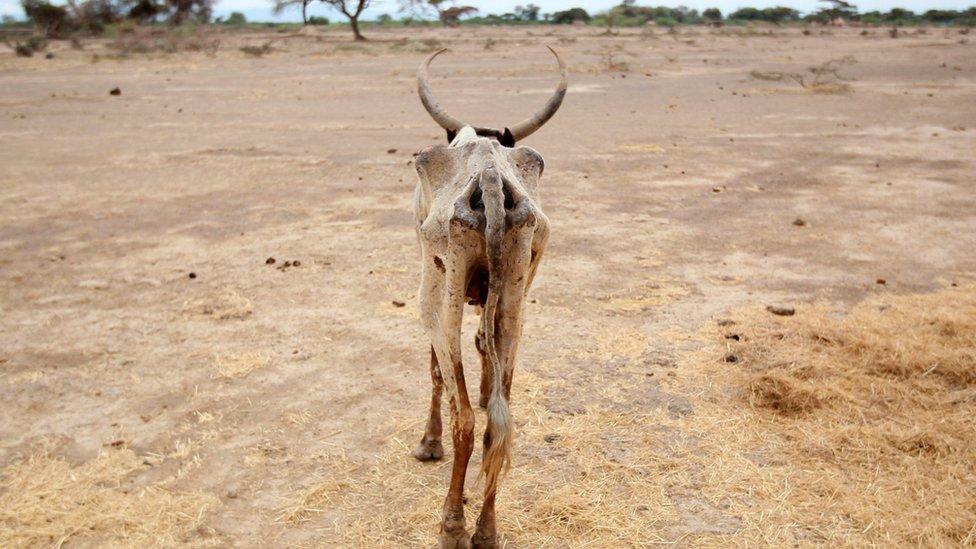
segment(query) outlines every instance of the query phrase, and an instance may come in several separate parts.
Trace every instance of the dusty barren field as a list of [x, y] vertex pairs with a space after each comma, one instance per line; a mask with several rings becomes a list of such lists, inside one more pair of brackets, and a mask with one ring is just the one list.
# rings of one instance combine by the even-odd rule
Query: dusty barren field
[[[513, 394], [517, 431], [515, 467], [500, 489], [499, 529], [506, 547], [789, 545], [953, 546], [976, 543], [974, 432], [976, 372], [976, 36], [951, 29], [911, 30], [891, 39], [887, 30], [681, 29], [678, 33], [542, 27], [371, 31], [369, 44], [351, 44], [346, 34], [218, 34], [219, 49], [169, 52], [111, 48], [110, 41], [53, 45], [54, 59], [0, 57], [0, 546], [162, 545], [403, 547], [433, 545], [451, 462], [419, 463], [407, 451], [421, 436], [429, 395], [428, 348], [416, 317], [417, 256], [412, 225], [413, 152], [444, 139], [416, 100], [414, 72], [425, 54], [442, 45], [452, 49], [434, 63], [432, 86], [448, 110], [472, 122], [500, 126], [522, 119], [543, 103], [558, 79], [546, 43], [558, 48], [571, 66], [571, 88], [562, 109], [548, 126], [526, 141], [545, 156], [544, 206], [552, 222], [551, 243], [532, 294]], [[469, 522], [478, 514], [477, 449], [469, 473]], [[762, 308], [772, 303], [796, 307], [793, 317], [774, 317]], [[464, 338], [472, 340], [476, 318], [468, 314]]]

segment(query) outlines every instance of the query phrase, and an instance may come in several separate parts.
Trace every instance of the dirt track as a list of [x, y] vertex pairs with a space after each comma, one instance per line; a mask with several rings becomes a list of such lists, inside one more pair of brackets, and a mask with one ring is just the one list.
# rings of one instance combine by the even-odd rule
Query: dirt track
[[[413, 71], [426, 53], [442, 43], [452, 48], [434, 64], [432, 85], [445, 107], [460, 118], [487, 125], [513, 124], [543, 103], [557, 81], [545, 44], [557, 46], [571, 67], [571, 87], [563, 108], [548, 126], [525, 142], [546, 157], [543, 205], [553, 225], [550, 246], [531, 297], [516, 381], [514, 412], [524, 430], [536, 422], [610, 413], [636, 418], [671, 417], [668, 429], [647, 428], [646, 445], [665, 452], [692, 439], [677, 419], [696, 413], [695, 394], [670, 387], [682, 377], [677, 357], [699, 345], [683, 337], [734, 308], [757, 303], [852, 302], [877, 292], [908, 293], [973, 280], [976, 272], [976, 58], [972, 36], [939, 29], [891, 40], [885, 30], [838, 29], [805, 37], [796, 29], [738, 35], [736, 30], [681, 29], [680, 34], [602, 36], [599, 28], [448, 29], [373, 32], [371, 44], [351, 45], [344, 36], [225, 35], [216, 56], [194, 53], [106, 59], [103, 43], [82, 51], [56, 49], [52, 60], [0, 54], [0, 416], [0, 466], [11, 464], [47, 442], [49, 452], [81, 465], [117, 441], [147, 461], [124, 482], [214, 496], [196, 527], [179, 540], [243, 545], [353, 543], [346, 528], [364, 510], [343, 502], [284, 518], [297, 495], [314, 485], [334, 458], [365, 472], [397, 442], [409, 446], [420, 436], [429, 392], [427, 346], [416, 318], [417, 257], [411, 219], [414, 151], [444, 139], [417, 102]], [[741, 519], [697, 497], [686, 470], [662, 490], [660, 506], [641, 510], [661, 542], [734, 543]], [[432, 544], [448, 466], [416, 463], [404, 449], [398, 467], [416, 475], [421, 525], [371, 533], [394, 544]], [[816, 93], [789, 79], [771, 82], [750, 72], [795, 72], [848, 56], [832, 83], [851, 87]], [[538, 465], [574, 461], [528, 434], [517, 440], [515, 478]], [[505, 502], [503, 483], [499, 517], [509, 546], [541, 544], [503, 520], [506, 509], [534, 499]], [[237, 48], [273, 39], [273, 53], [252, 59]], [[609, 439], [601, 452], [626, 463], [631, 447]], [[608, 68], [607, 50], [628, 67]], [[473, 338], [473, 315], [467, 315], [465, 339]], [[553, 546], [571, 542], [551, 532]]]

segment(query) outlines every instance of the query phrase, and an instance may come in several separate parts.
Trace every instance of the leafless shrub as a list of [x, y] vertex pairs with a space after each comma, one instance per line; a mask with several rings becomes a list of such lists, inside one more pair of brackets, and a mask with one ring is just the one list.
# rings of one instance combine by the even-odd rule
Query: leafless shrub
[[754, 70], [750, 72], [750, 76], [756, 80], [773, 81], [780, 81], [784, 80], [788, 76], [785, 74], [780, 72], [772, 71], [767, 72], [763, 71]]
[[270, 41], [258, 46], [248, 45], [239, 48], [242, 52], [249, 56], [254, 57], [261, 57], [272, 52], [273, 50], [272, 46]]
[[608, 45], [603, 47], [600, 53], [602, 62], [607, 72], [628, 72], [630, 68], [628, 63], [620, 60], [620, 57], [627, 56], [632, 56], [632, 54], [624, 50], [623, 46], [617, 45]]
[[202, 32], [186, 35], [164, 29], [155, 29], [145, 30], [141, 29], [134, 32], [124, 33], [108, 44], [109, 48], [116, 50], [115, 58], [124, 58], [134, 54], [166, 53], [170, 54], [182, 52], [204, 52], [212, 56], [216, 54], [220, 45], [220, 40], [207, 35]]
[[817, 66], [808, 68], [809, 74], [799, 73], [788, 73], [787, 76], [798, 83], [801, 87], [815, 93], [846, 93], [851, 91], [851, 86], [844, 81], [849, 79], [838, 73], [843, 66], [852, 64], [857, 61], [849, 55], [842, 58], [830, 60]]
[[[427, 38], [419, 40], [415, 40], [404, 38], [393, 42], [390, 46], [390, 50], [423, 53], [430, 53], [441, 49], [445, 46], [440, 40], [432, 38]], [[351, 51], [369, 51], [356, 44], [351, 45], [345, 44], [341, 44], [336, 47], [337, 50]], [[494, 39], [489, 38], [487, 42], [495, 43]], [[486, 45], [486, 49], [491, 49]]]
[[11, 41], [4, 37], [4, 43], [13, 50], [18, 57], [32, 57], [34, 53], [45, 50], [47, 46], [47, 40], [42, 36], [31, 36], [24, 41], [17, 40]]

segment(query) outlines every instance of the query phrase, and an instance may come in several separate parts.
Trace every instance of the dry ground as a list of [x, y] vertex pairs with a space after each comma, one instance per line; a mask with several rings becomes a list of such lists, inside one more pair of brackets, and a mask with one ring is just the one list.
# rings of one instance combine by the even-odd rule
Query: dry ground
[[[549, 28], [372, 31], [368, 45], [349, 44], [345, 33], [220, 35], [193, 51], [122, 54], [105, 40], [78, 50], [55, 43], [53, 60], [0, 54], [0, 463], [0, 542], [6, 546], [178, 543], [251, 546], [431, 546], [450, 465], [413, 462], [406, 451], [420, 435], [429, 391], [426, 345], [416, 318], [417, 262], [411, 222], [412, 152], [443, 139], [415, 99], [413, 71], [426, 53], [443, 44], [453, 49], [435, 63], [433, 87], [450, 111], [473, 122], [500, 126], [522, 119], [544, 101], [557, 80], [544, 44], [556, 45], [574, 70], [568, 99], [549, 126], [525, 142], [545, 155], [544, 198], [554, 232], [530, 306], [515, 384], [516, 464], [499, 497], [504, 542], [509, 547], [692, 545], [959, 545], [976, 541], [972, 432], [973, 392], [972, 289], [949, 289], [930, 298], [897, 298], [972, 282], [976, 271], [976, 53], [972, 35], [936, 28], [891, 39], [886, 30], [681, 29], [679, 33]], [[877, 324], [891, 328], [851, 338], [860, 355], [835, 350], [821, 330], [842, 318], [837, 311], [867, 299], [841, 334]], [[935, 368], [871, 371], [858, 356], [910, 358], [939, 347]], [[871, 350], [920, 324], [940, 327], [906, 343], [909, 353]], [[768, 303], [796, 305], [796, 323], [769, 328]], [[870, 438], [834, 439], [862, 418]], [[876, 380], [881, 378], [883, 403], [901, 413], [877, 419]], [[839, 368], [812, 376], [796, 359]], [[836, 59], [816, 86], [808, 69]], [[897, 323], [877, 318], [888, 308], [910, 315]], [[943, 409], [945, 421], [903, 411]], [[949, 356], [962, 378], [940, 374]], [[469, 518], [478, 510], [477, 488], [471, 488]]]

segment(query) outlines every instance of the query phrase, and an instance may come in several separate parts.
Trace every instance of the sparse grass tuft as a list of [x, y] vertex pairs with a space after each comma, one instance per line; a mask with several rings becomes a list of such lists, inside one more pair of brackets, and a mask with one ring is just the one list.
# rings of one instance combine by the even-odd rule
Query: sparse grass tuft
[[817, 389], [804, 382], [778, 374], [768, 373], [757, 376], [750, 381], [747, 387], [749, 403], [753, 406], [774, 410], [785, 415], [793, 415], [805, 413], [821, 407], [826, 399], [818, 393]]
[[212, 56], [216, 54], [220, 45], [220, 39], [213, 37], [202, 30], [196, 29], [172, 29], [136, 27], [128, 31], [119, 32], [117, 38], [107, 45], [117, 52], [112, 57], [119, 59], [123, 59], [135, 54], [142, 54], [161, 53], [170, 54], [182, 52], [203, 52]]
[[217, 356], [214, 361], [214, 366], [219, 376], [225, 378], [241, 378], [246, 376], [253, 371], [265, 367], [271, 361], [268, 357], [260, 353], [244, 353], [233, 355]]
[[786, 78], [786, 74], [780, 72], [770, 71], [769, 72], [763, 71], [754, 70], [750, 72], [750, 76], [754, 79], [768, 81], [781, 81]]
[[220, 292], [214, 295], [185, 302], [183, 308], [184, 314], [190, 314], [205, 315], [217, 320], [244, 319], [250, 316], [253, 311], [253, 303], [237, 290], [231, 287], [226, 287]]
[[202, 523], [204, 512], [220, 503], [211, 493], [173, 491], [159, 482], [142, 485], [132, 483], [132, 478], [150, 467], [130, 449], [106, 449], [100, 456], [86, 463], [76, 466], [42, 451], [4, 468], [0, 480], [0, 547], [59, 547], [65, 544], [85, 546], [175, 546], [186, 542], [188, 537]]

